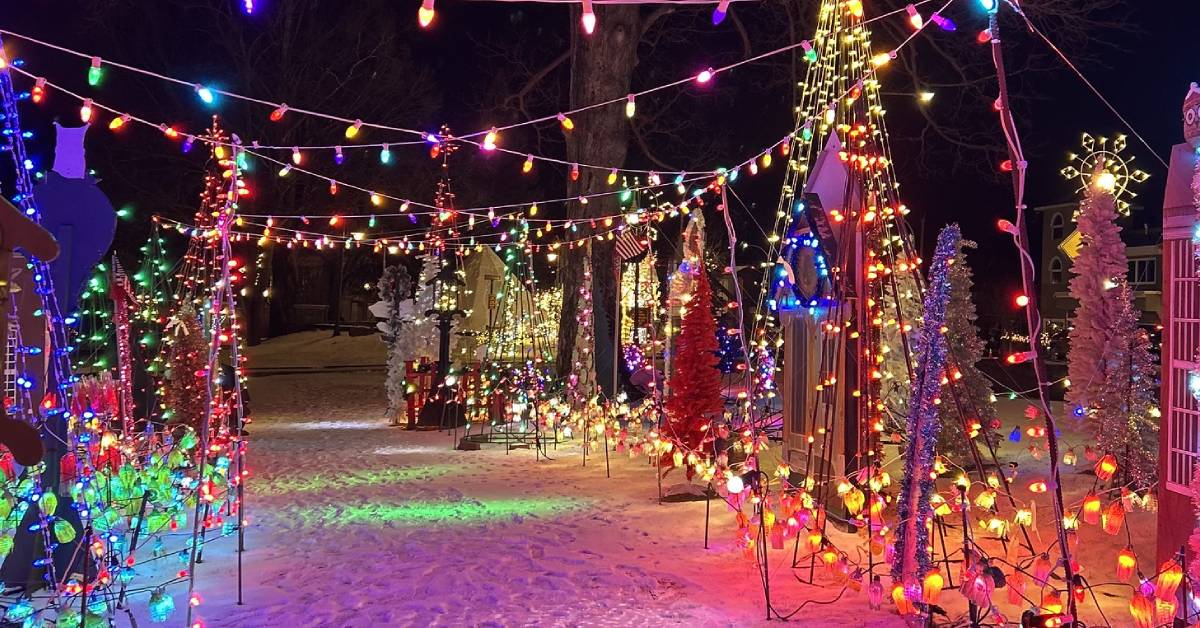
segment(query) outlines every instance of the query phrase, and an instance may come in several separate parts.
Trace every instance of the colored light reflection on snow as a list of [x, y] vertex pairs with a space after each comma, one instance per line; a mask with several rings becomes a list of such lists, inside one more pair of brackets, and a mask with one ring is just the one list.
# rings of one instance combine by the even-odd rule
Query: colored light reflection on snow
[[327, 472], [287, 475], [270, 479], [255, 479], [255, 493], [264, 496], [353, 489], [364, 487], [375, 487], [414, 482], [423, 482], [460, 470], [456, 465], [440, 464], [442, 465], [426, 465], [404, 468], [384, 468], [370, 471], [360, 470], [343, 473], [331, 473]]
[[442, 447], [422, 446], [414, 445], [412, 446], [393, 446], [379, 447], [373, 451], [374, 454], [383, 456], [400, 455], [439, 454], [445, 455], [448, 449], [444, 446]]
[[321, 421], [292, 422], [273, 424], [268, 427], [274, 430], [300, 431], [315, 430], [321, 431], [330, 430], [389, 430], [387, 423], [379, 420], [364, 420], [358, 421], [344, 420], [325, 420]]
[[417, 524], [466, 525], [500, 521], [526, 517], [541, 517], [564, 514], [587, 505], [583, 500], [560, 497], [543, 497], [539, 498], [505, 498], [481, 501], [467, 499], [463, 501], [428, 501], [416, 500], [398, 503], [372, 503], [348, 505], [331, 505], [300, 516], [307, 523], [323, 526], [365, 524], [383, 525], [390, 524]]

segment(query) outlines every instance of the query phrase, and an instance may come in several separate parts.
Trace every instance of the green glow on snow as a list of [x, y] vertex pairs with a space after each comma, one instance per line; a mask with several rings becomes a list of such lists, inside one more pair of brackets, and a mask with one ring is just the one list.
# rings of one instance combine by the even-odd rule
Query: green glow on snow
[[281, 495], [327, 491], [340, 491], [362, 487], [368, 487], [417, 482], [443, 476], [461, 469], [456, 465], [436, 464], [402, 468], [384, 468], [373, 470], [357, 470], [342, 474], [325, 472], [304, 474], [290, 474], [268, 480], [259, 479], [253, 482], [253, 491], [259, 495]]
[[562, 497], [543, 497], [539, 498], [501, 498], [484, 501], [466, 500], [458, 502], [418, 500], [396, 503], [372, 503], [323, 507], [298, 516], [302, 521], [314, 525], [342, 525], [363, 524], [384, 525], [389, 523], [410, 524], [468, 525], [502, 521], [517, 516], [545, 516], [562, 514], [585, 505], [582, 500]]

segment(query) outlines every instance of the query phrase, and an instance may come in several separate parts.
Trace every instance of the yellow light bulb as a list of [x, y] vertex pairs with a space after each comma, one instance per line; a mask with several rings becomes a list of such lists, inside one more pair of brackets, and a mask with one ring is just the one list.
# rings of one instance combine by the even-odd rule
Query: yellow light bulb
[[435, 17], [434, 0], [424, 0], [418, 11], [418, 20], [420, 27], [427, 28], [431, 25]]

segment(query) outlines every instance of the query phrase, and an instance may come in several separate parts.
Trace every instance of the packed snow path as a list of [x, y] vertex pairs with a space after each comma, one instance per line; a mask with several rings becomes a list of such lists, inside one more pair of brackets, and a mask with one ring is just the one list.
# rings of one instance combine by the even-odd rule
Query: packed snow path
[[[731, 516], [714, 500], [710, 549], [703, 549], [704, 503], [658, 505], [654, 470], [640, 462], [614, 456], [611, 479], [605, 479], [603, 458], [590, 458], [585, 469], [577, 445], [559, 446], [553, 462], [536, 461], [532, 451], [489, 446], [477, 452], [453, 451], [448, 434], [408, 432], [386, 426], [380, 374], [370, 372], [271, 376], [251, 380], [254, 411], [247, 490], [248, 527], [242, 606], [236, 606], [236, 542], [232, 537], [211, 543], [197, 572], [197, 590], [205, 601], [196, 611], [208, 626], [287, 626], [640, 625], [739, 626], [761, 622], [765, 615], [757, 570], [732, 544]], [[899, 622], [894, 614], [866, 611], [865, 594], [848, 591], [838, 605], [806, 607], [797, 618], [807, 625], [893, 626]], [[832, 585], [788, 591], [777, 603], [785, 613], [805, 597], [828, 601], [841, 589]], [[183, 621], [184, 589], [175, 586], [177, 620]], [[780, 576], [791, 552], [774, 552]]]

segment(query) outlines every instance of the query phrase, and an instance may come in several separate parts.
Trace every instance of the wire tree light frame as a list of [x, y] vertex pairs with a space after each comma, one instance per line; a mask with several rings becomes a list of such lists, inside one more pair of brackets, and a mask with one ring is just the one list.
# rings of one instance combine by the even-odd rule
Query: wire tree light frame
[[1117, 203], [1117, 210], [1121, 215], [1128, 216], [1131, 210], [1131, 205], [1121, 197], [1135, 198], [1137, 193], [1129, 189], [1131, 183], [1143, 183], [1149, 178], [1149, 174], [1139, 169], [1131, 168], [1136, 156], [1122, 154], [1127, 145], [1125, 134], [1120, 134], [1111, 140], [1103, 136], [1096, 136], [1083, 132], [1081, 142], [1083, 153], [1070, 153], [1068, 159], [1071, 163], [1059, 172], [1066, 178], [1078, 180], [1079, 184], [1076, 194], [1092, 187], [1093, 182], [1103, 189], [1111, 190]]

